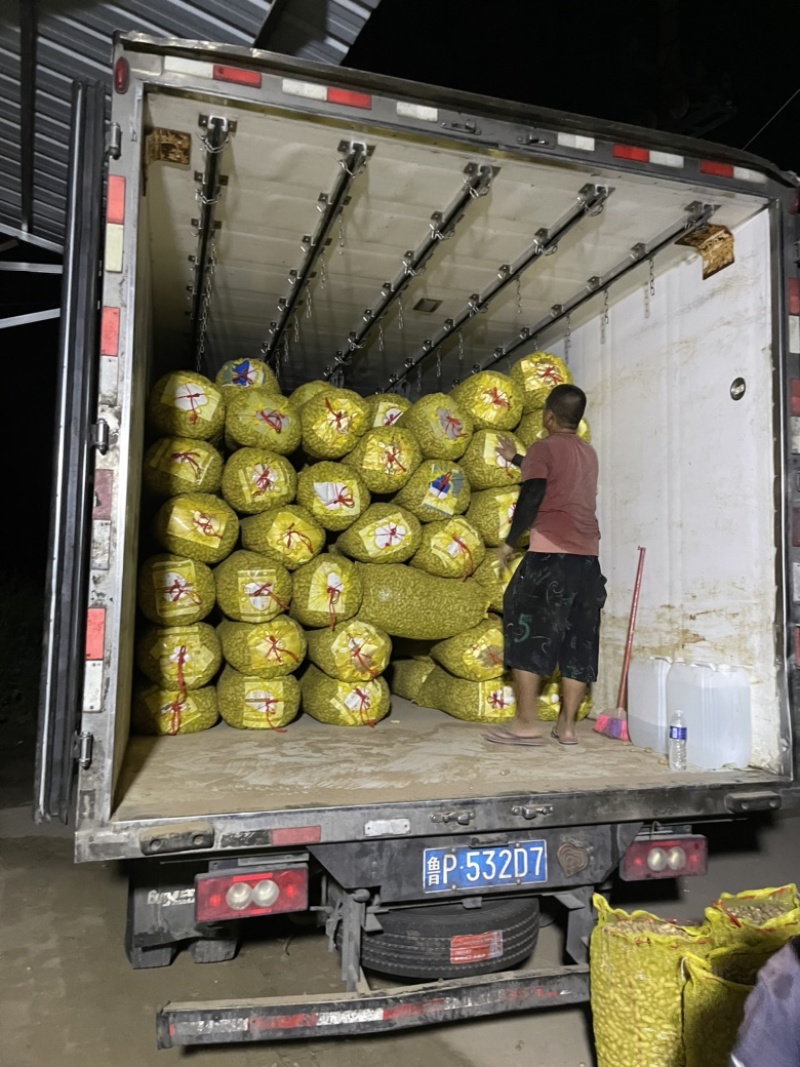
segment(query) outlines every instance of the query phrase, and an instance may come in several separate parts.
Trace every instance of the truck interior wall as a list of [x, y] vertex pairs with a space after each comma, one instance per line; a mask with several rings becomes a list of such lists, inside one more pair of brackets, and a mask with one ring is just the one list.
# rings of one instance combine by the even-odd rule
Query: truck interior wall
[[[545, 346], [567, 357], [575, 379], [589, 395], [587, 413], [600, 463], [599, 512], [602, 533], [601, 563], [608, 580], [609, 597], [603, 619], [600, 677], [596, 690], [596, 707], [615, 707], [639, 544], [647, 548], [633, 655], [661, 655], [688, 661], [744, 665], [752, 681], [753, 766], [777, 771], [781, 764], [781, 735], [788, 737], [787, 713], [778, 670], [782, 621], [775, 619], [776, 591], [774, 434], [769, 212], [764, 210], [735, 230], [735, 263], [705, 281], [696, 255], [656, 277], [654, 295], [647, 300], [647, 267], [639, 271], [639, 287], [611, 305], [603, 343], [600, 298], [597, 316], [573, 330], [567, 353], [564, 339]], [[741, 400], [731, 399], [731, 382], [741, 376], [747, 389]]]
[[119, 570], [118, 605], [121, 638], [112, 661], [115, 673], [107, 684], [116, 686], [116, 704], [112, 766], [111, 797], [116, 791], [129, 737], [131, 700], [134, 670], [136, 619], [136, 592], [140, 542], [150, 536], [148, 530], [140, 529], [141, 501], [141, 473], [145, 442], [145, 412], [147, 392], [152, 383], [154, 342], [152, 274], [147, 197], [142, 197], [138, 206], [137, 247], [125, 251], [136, 255], [136, 296], [132, 338], [133, 372], [123, 376], [119, 382], [120, 412], [120, 455], [127, 458], [118, 471], [120, 501], [124, 502], [118, 521], [124, 525], [125, 535], [116, 539], [123, 553]]

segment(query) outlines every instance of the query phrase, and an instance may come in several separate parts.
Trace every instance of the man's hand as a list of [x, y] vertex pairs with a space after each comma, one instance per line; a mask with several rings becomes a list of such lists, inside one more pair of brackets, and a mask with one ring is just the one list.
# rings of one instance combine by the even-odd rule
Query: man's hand
[[501, 566], [504, 570], [508, 570], [512, 559], [515, 553], [514, 547], [504, 542], [497, 550], [497, 555]]
[[496, 449], [497, 455], [509, 463], [513, 460], [517, 452], [513, 439], [507, 435], [503, 435], [499, 440]]

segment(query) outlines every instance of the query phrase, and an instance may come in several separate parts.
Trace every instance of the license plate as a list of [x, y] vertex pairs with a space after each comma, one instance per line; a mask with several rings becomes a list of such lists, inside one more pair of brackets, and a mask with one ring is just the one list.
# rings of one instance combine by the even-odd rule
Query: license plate
[[425, 849], [423, 857], [423, 890], [427, 893], [506, 886], [512, 887], [540, 883], [547, 881], [547, 849], [544, 840], [525, 842], [518, 842], [505, 846], [477, 848]]

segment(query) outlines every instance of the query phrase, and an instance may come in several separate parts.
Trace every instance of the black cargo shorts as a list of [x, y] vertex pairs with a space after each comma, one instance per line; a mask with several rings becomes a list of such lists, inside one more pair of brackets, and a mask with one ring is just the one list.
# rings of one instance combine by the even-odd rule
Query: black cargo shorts
[[528, 552], [514, 574], [504, 596], [504, 631], [505, 661], [507, 667], [550, 677], [558, 666], [562, 677], [588, 683], [596, 681], [598, 664], [600, 613], [606, 599], [606, 583], [596, 556]]

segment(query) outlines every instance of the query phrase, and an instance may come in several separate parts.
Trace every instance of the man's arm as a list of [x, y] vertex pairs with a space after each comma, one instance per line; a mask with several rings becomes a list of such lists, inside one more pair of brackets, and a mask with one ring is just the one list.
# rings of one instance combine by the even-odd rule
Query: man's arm
[[514, 547], [525, 532], [531, 528], [535, 520], [545, 494], [546, 484], [546, 479], [540, 478], [534, 478], [523, 481], [520, 490], [520, 494], [517, 502], [509, 532], [506, 538], [506, 545]]

